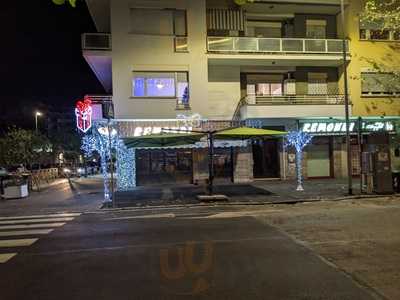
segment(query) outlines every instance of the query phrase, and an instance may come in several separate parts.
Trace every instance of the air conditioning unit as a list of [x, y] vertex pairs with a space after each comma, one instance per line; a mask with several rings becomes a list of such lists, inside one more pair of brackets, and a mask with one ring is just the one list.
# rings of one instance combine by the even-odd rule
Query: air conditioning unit
[[111, 50], [111, 34], [105, 33], [84, 33], [82, 36], [82, 45], [83, 49], [90, 50]]

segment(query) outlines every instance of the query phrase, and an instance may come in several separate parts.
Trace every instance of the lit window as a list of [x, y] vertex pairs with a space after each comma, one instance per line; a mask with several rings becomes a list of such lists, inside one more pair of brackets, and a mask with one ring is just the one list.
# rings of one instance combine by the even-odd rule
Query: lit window
[[132, 82], [132, 96], [142, 98], [176, 98], [183, 102], [188, 102], [189, 97], [188, 84], [188, 72], [134, 72]]

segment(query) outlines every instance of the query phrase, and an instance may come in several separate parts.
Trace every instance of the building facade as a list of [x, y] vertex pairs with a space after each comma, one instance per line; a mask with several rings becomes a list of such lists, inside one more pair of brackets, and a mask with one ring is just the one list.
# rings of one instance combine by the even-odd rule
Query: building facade
[[[306, 0], [259, 1], [239, 6], [230, 0], [86, 0], [99, 33], [87, 33], [82, 36], [83, 55], [107, 91], [111, 94], [115, 112], [115, 122], [130, 122], [131, 134], [147, 134], [169, 122], [180, 122], [184, 119], [200, 119], [207, 128], [231, 127], [240, 124], [278, 130], [300, 129], [317, 135], [306, 151], [304, 173], [307, 178], [345, 177], [347, 173], [346, 152], [342, 127], [345, 109], [344, 104], [344, 63], [340, 0]], [[391, 77], [390, 71], [385, 72], [373, 68], [375, 62], [389, 66], [398, 65], [395, 46], [400, 38], [397, 33], [378, 30], [379, 24], [361, 24], [358, 15], [362, 10], [362, 0], [347, 1], [345, 9], [346, 63], [348, 68], [350, 107], [353, 125], [352, 151], [353, 175], [360, 174], [360, 140], [356, 133], [367, 136], [372, 131], [386, 131], [394, 135], [400, 110], [397, 94], [400, 89], [380, 83]], [[257, 178], [291, 178], [295, 176], [294, 153], [285, 150], [281, 139], [270, 139], [266, 141], [255, 141], [249, 145], [224, 144], [217, 152], [217, 169], [223, 178], [235, 181], [248, 181]], [[159, 150], [140, 151], [137, 158], [137, 173], [146, 181], [146, 176], [156, 174], [173, 179], [190, 177], [191, 183], [200, 178], [207, 160], [204, 149]], [[392, 157], [392, 169], [400, 165], [395, 137], [393, 138]]]

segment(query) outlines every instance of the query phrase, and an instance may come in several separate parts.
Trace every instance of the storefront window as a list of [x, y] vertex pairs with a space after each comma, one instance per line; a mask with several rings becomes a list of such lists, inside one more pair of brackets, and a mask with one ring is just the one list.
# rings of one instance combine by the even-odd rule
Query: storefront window
[[138, 150], [137, 155], [137, 178], [139, 185], [159, 183], [191, 182], [192, 176], [192, 154], [191, 150], [183, 150]]

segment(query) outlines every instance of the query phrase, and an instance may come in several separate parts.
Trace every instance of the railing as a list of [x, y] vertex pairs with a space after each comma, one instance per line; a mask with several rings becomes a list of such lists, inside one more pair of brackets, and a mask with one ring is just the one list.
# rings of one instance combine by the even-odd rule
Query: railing
[[107, 33], [83, 33], [82, 36], [82, 49], [87, 50], [106, 50], [110, 51], [112, 49], [111, 38], [111, 34]]
[[89, 99], [94, 103], [101, 103], [112, 102], [112, 95], [85, 95], [84, 97], [85, 99]]
[[35, 170], [31, 172], [30, 181], [30, 188], [33, 190], [40, 190], [41, 186], [52, 183], [55, 179], [59, 178], [59, 172], [58, 168], [49, 168], [51, 169], [47, 169]]
[[344, 95], [284, 95], [258, 96], [254, 96], [250, 95], [245, 98], [247, 105], [335, 105], [344, 104]]
[[[338, 39], [307, 39], [285, 38], [264, 38], [242, 37], [207, 37], [207, 48], [209, 52], [238, 52], [261, 53], [301, 53], [318, 54], [322, 53], [333, 54], [337, 54], [342, 53], [343, 46], [343, 41]], [[349, 52], [349, 41], [347, 41], [346, 51]]]

